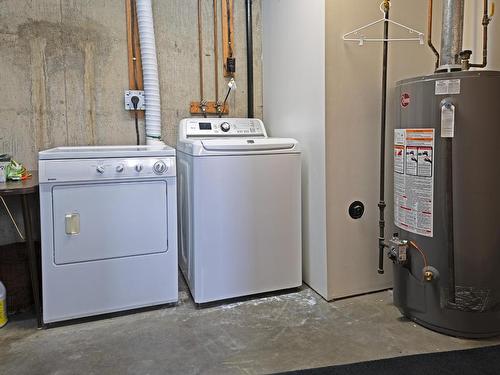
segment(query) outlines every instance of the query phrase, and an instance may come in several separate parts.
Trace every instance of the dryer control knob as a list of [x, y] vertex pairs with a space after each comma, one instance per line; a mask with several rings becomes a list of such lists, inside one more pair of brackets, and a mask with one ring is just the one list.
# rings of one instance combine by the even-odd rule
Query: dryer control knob
[[223, 132], [227, 132], [229, 131], [231, 126], [230, 125], [228, 122], [223, 122], [220, 126], [220, 127]]
[[124, 171], [124, 167], [123, 164], [118, 164], [116, 167], [116, 171], [120, 173]]
[[101, 174], [102, 174], [106, 171], [105, 170], [104, 166], [100, 165], [99, 164], [96, 168], [96, 171]]
[[162, 161], [158, 161], [153, 165], [153, 169], [156, 174], [164, 174], [167, 169], [167, 168], [166, 164]]
[[143, 168], [142, 164], [137, 164], [135, 167], [135, 169], [137, 172], [141, 172]]

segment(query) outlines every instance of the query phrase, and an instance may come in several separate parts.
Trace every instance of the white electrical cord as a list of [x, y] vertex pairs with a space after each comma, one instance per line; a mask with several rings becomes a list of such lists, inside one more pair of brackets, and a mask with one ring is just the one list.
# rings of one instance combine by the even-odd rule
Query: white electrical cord
[[17, 231], [19, 235], [24, 242], [25, 238], [21, 232], [15, 220], [6, 203], [3, 197], [1, 196], [0, 195], [0, 200], [2, 201], [5, 208], [11, 220]]

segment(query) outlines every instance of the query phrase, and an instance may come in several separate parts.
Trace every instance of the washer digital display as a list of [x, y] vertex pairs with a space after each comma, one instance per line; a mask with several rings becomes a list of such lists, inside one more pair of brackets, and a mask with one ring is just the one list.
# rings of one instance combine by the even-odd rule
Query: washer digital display
[[203, 122], [204, 123], [199, 123], [199, 129], [202, 130], [212, 130], [212, 125], [211, 123]]

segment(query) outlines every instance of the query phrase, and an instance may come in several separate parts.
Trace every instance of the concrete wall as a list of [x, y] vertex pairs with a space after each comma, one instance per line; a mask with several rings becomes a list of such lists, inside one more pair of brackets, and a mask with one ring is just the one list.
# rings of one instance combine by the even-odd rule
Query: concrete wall
[[[90, 145], [133, 144], [135, 140], [134, 120], [124, 109], [123, 92], [128, 88], [128, 74], [125, 5], [125, 0], [5, 0], [0, 2], [0, 80], [2, 91], [0, 102], [0, 153], [8, 153], [31, 169], [36, 168], [37, 152], [51, 147], [67, 145]], [[199, 100], [197, 25], [197, 0], [152, 0], [158, 53], [162, 107], [162, 133], [166, 143], [175, 144], [179, 119], [189, 116], [189, 104], [191, 100]], [[237, 62], [237, 91], [230, 101], [231, 116], [247, 116], [245, 1], [235, 1], [235, 46]], [[214, 100], [212, 1], [204, 0], [204, 50], [206, 95], [208, 100]], [[261, 69], [261, 24], [260, 0], [254, 2], [254, 34], [255, 116], [262, 117]], [[13, 240], [13, 229], [4, 210], [0, 206], [0, 244]], [[225, 80], [220, 73], [220, 96], [224, 95], [227, 88]], [[141, 123], [141, 137], [143, 141], [143, 128]]]
[[[7, 0], [0, 2], [0, 80], [3, 92], [0, 109], [0, 152], [8, 152], [31, 168], [36, 168], [36, 151], [50, 147], [69, 145], [133, 144], [135, 137], [133, 120], [123, 108], [123, 91], [128, 88], [125, 0], [86, 0], [76, 1], [54, 0]], [[198, 99], [197, 0], [152, 0], [157, 42], [162, 100], [162, 126], [163, 136], [167, 143], [174, 144], [176, 139], [176, 127], [181, 118], [189, 116], [189, 101]], [[235, 25], [238, 90], [230, 103], [232, 116], [246, 116], [246, 42], [244, 1], [235, 1]], [[205, 25], [204, 55], [207, 99], [214, 100], [212, 1], [205, 0], [203, 4]], [[255, 39], [256, 114], [259, 118], [262, 108], [260, 70], [260, 1], [255, 1], [254, 7]], [[220, 96], [226, 92], [225, 79], [220, 77]]]

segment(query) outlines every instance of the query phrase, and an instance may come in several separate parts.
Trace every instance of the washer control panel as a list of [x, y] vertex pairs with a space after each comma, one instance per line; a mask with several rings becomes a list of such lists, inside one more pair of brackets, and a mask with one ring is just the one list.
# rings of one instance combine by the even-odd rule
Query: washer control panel
[[218, 119], [208, 118], [203, 119], [190, 119], [185, 122], [185, 129], [184, 129], [186, 138], [194, 137], [198, 138], [213, 137], [250, 137], [265, 137], [266, 135], [265, 129], [263, 123], [257, 119], [228, 119], [222, 118]]
[[41, 160], [39, 164], [39, 176], [40, 182], [67, 181], [83, 181], [107, 179], [113, 180], [120, 179], [125, 179], [150, 178], [154, 177], [159, 178], [172, 177], [176, 176], [176, 166], [175, 157], [154, 158], [149, 157], [145, 158], [135, 158], [117, 159], [113, 158], [99, 159], [63, 160]]

